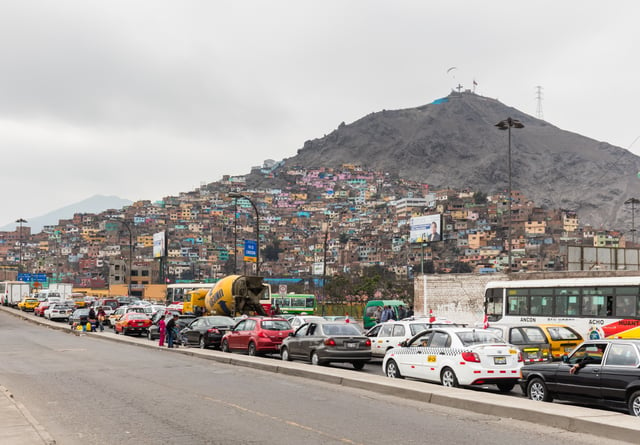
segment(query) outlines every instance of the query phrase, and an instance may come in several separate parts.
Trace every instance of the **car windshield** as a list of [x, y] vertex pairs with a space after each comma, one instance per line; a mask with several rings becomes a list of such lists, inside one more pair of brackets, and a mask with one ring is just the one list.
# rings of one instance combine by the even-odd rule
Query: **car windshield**
[[500, 343], [505, 343], [502, 339], [494, 334], [483, 330], [476, 330], [472, 331], [458, 332], [456, 334], [462, 342], [464, 346], [468, 346], [481, 344]]
[[411, 325], [410, 323], [410, 328], [411, 334], [412, 336], [427, 329], [428, 327], [426, 323], [412, 323]]
[[128, 319], [133, 320], [143, 319], [147, 319], [149, 318], [145, 315], [141, 313], [137, 313], [133, 312], [135, 313], [129, 313], [128, 315]]
[[206, 325], [215, 326], [231, 326], [234, 324], [234, 320], [229, 317], [209, 317], [205, 318], [205, 320]]
[[579, 340], [580, 338], [579, 334], [572, 329], [568, 327], [564, 326], [552, 326], [546, 328], [550, 336], [553, 341], [568, 340]]
[[291, 328], [290, 324], [285, 320], [266, 320], [262, 321], [262, 328], [266, 330], [290, 330]]
[[349, 324], [326, 324], [322, 325], [323, 332], [327, 335], [347, 335], [351, 336], [355, 335], [359, 336], [361, 334], [357, 328]]

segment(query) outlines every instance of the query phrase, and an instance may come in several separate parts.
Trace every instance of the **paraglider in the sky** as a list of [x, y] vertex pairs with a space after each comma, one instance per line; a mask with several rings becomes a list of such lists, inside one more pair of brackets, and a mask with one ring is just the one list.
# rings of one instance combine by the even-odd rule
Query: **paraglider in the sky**
[[455, 67], [449, 67], [451, 68], [447, 69], [447, 74], [449, 74], [452, 70], [456, 70], [458, 68], [454, 66]]

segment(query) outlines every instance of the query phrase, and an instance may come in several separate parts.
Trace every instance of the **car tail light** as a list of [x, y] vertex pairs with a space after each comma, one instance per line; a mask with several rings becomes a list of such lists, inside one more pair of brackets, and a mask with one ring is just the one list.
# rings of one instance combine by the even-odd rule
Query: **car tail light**
[[365, 346], [369, 346], [370, 348], [371, 344], [371, 340], [369, 339], [368, 338], [365, 342]]
[[462, 359], [468, 362], [475, 362], [480, 363], [480, 359], [477, 353], [473, 352], [462, 352], [461, 357], [462, 355]]
[[211, 328], [206, 331], [209, 333], [219, 334], [220, 333], [219, 329], [215, 328]]
[[261, 338], [269, 338], [269, 337], [265, 332], [261, 331], [259, 332], [258, 332], [257, 336]]
[[518, 360], [516, 361], [520, 362], [523, 362], [523, 356], [521, 352], [518, 352]]
[[332, 338], [328, 338], [324, 340], [324, 344], [327, 346], [336, 346], [336, 343], [334, 339]]

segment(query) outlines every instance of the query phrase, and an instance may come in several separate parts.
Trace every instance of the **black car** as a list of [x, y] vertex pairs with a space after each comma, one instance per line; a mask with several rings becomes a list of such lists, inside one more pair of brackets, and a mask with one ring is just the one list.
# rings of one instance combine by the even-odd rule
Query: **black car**
[[72, 327], [79, 325], [86, 324], [88, 320], [90, 309], [86, 308], [78, 308], [80, 309], [75, 309], [71, 316], [69, 317], [68, 322]]
[[210, 347], [219, 348], [224, 334], [233, 327], [235, 323], [232, 318], [224, 316], [203, 316], [194, 320], [181, 331], [182, 340], [190, 345], [197, 345], [201, 348], [206, 348]]
[[177, 322], [178, 330], [181, 330], [189, 324], [196, 318], [195, 315], [183, 315], [178, 312], [170, 311], [163, 312], [159, 310], [152, 318], [152, 324], [147, 333], [148, 340], [155, 340], [160, 338], [158, 324], [157, 324], [161, 316], [165, 314], [165, 322], [168, 322], [175, 313], [179, 317]]
[[542, 363], [523, 366], [520, 384], [524, 393], [532, 400], [551, 402], [554, 398], [592, 405], [598, 405], [616, 409], [626, 409], [631, 415], [640, 416], [640, 339], [602, 339], [585, 341], [568, 356], [563, 356], [563, 362]]

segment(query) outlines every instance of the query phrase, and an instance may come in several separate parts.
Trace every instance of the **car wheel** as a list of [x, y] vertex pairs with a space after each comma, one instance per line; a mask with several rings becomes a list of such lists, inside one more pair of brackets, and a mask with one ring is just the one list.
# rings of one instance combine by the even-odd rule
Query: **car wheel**
[[248, 346], [248, 355], [251, 356], [256, 356], [257, 354], [256, 346], [254, 342], [250, 342]]
[[365, 364], [365, 362], [353, 362], [352, 364], [354, 368], [354, 369], [358, 370], [362, 370], [364, 368]]
[[385, 373], [387, 377], [392, 378], [403, 378], [403, 377], [400, 372], [397, 363], [393, 360], [389, 360], [386, 365]]
[[292, 360], [289, 354], [288, 349], [289, 348], [283, 347], [280, 351], [281, 359], [284, 361], [290, 361]]
[[200, 349], [205, 349], [206, 347], [204, 336], [200, 336], [199, 341], [199, 345]]
[[531, 400], [538, 401], [550, 402], [553, 400], [543, 380], [539, 378], [533, 378], [527, 386], [527, 395]]
[[637, 391], [633, 393], [629, 399], [629, 413], [634, 416], [640, 417], [640, 391]]
[[458, 387], [459, 385], [457, 378], [454, 371], [450, 368], [447, 367], [442, 371], [441, 376], [441, 382], [443, 386], [448, 387]]
[[511, 392], [515, 385], [515, 382], [509, 381], [507, 382], [501, 382], [497, 383], [497, 386], [500, 392], [505, 393]]
[[221, 349], [223, 352], [227, 352], [227, 353], [231, 352], [229, 348], [228, 342], [227, 340], [223, 340], [221, 344]]
[[319, 356], [318, 356], [317, 352], [314, 351], [311, 355], [311, 362], [313, 365], [320, 366], [324, 365], [324, 362], [320, 360]]

